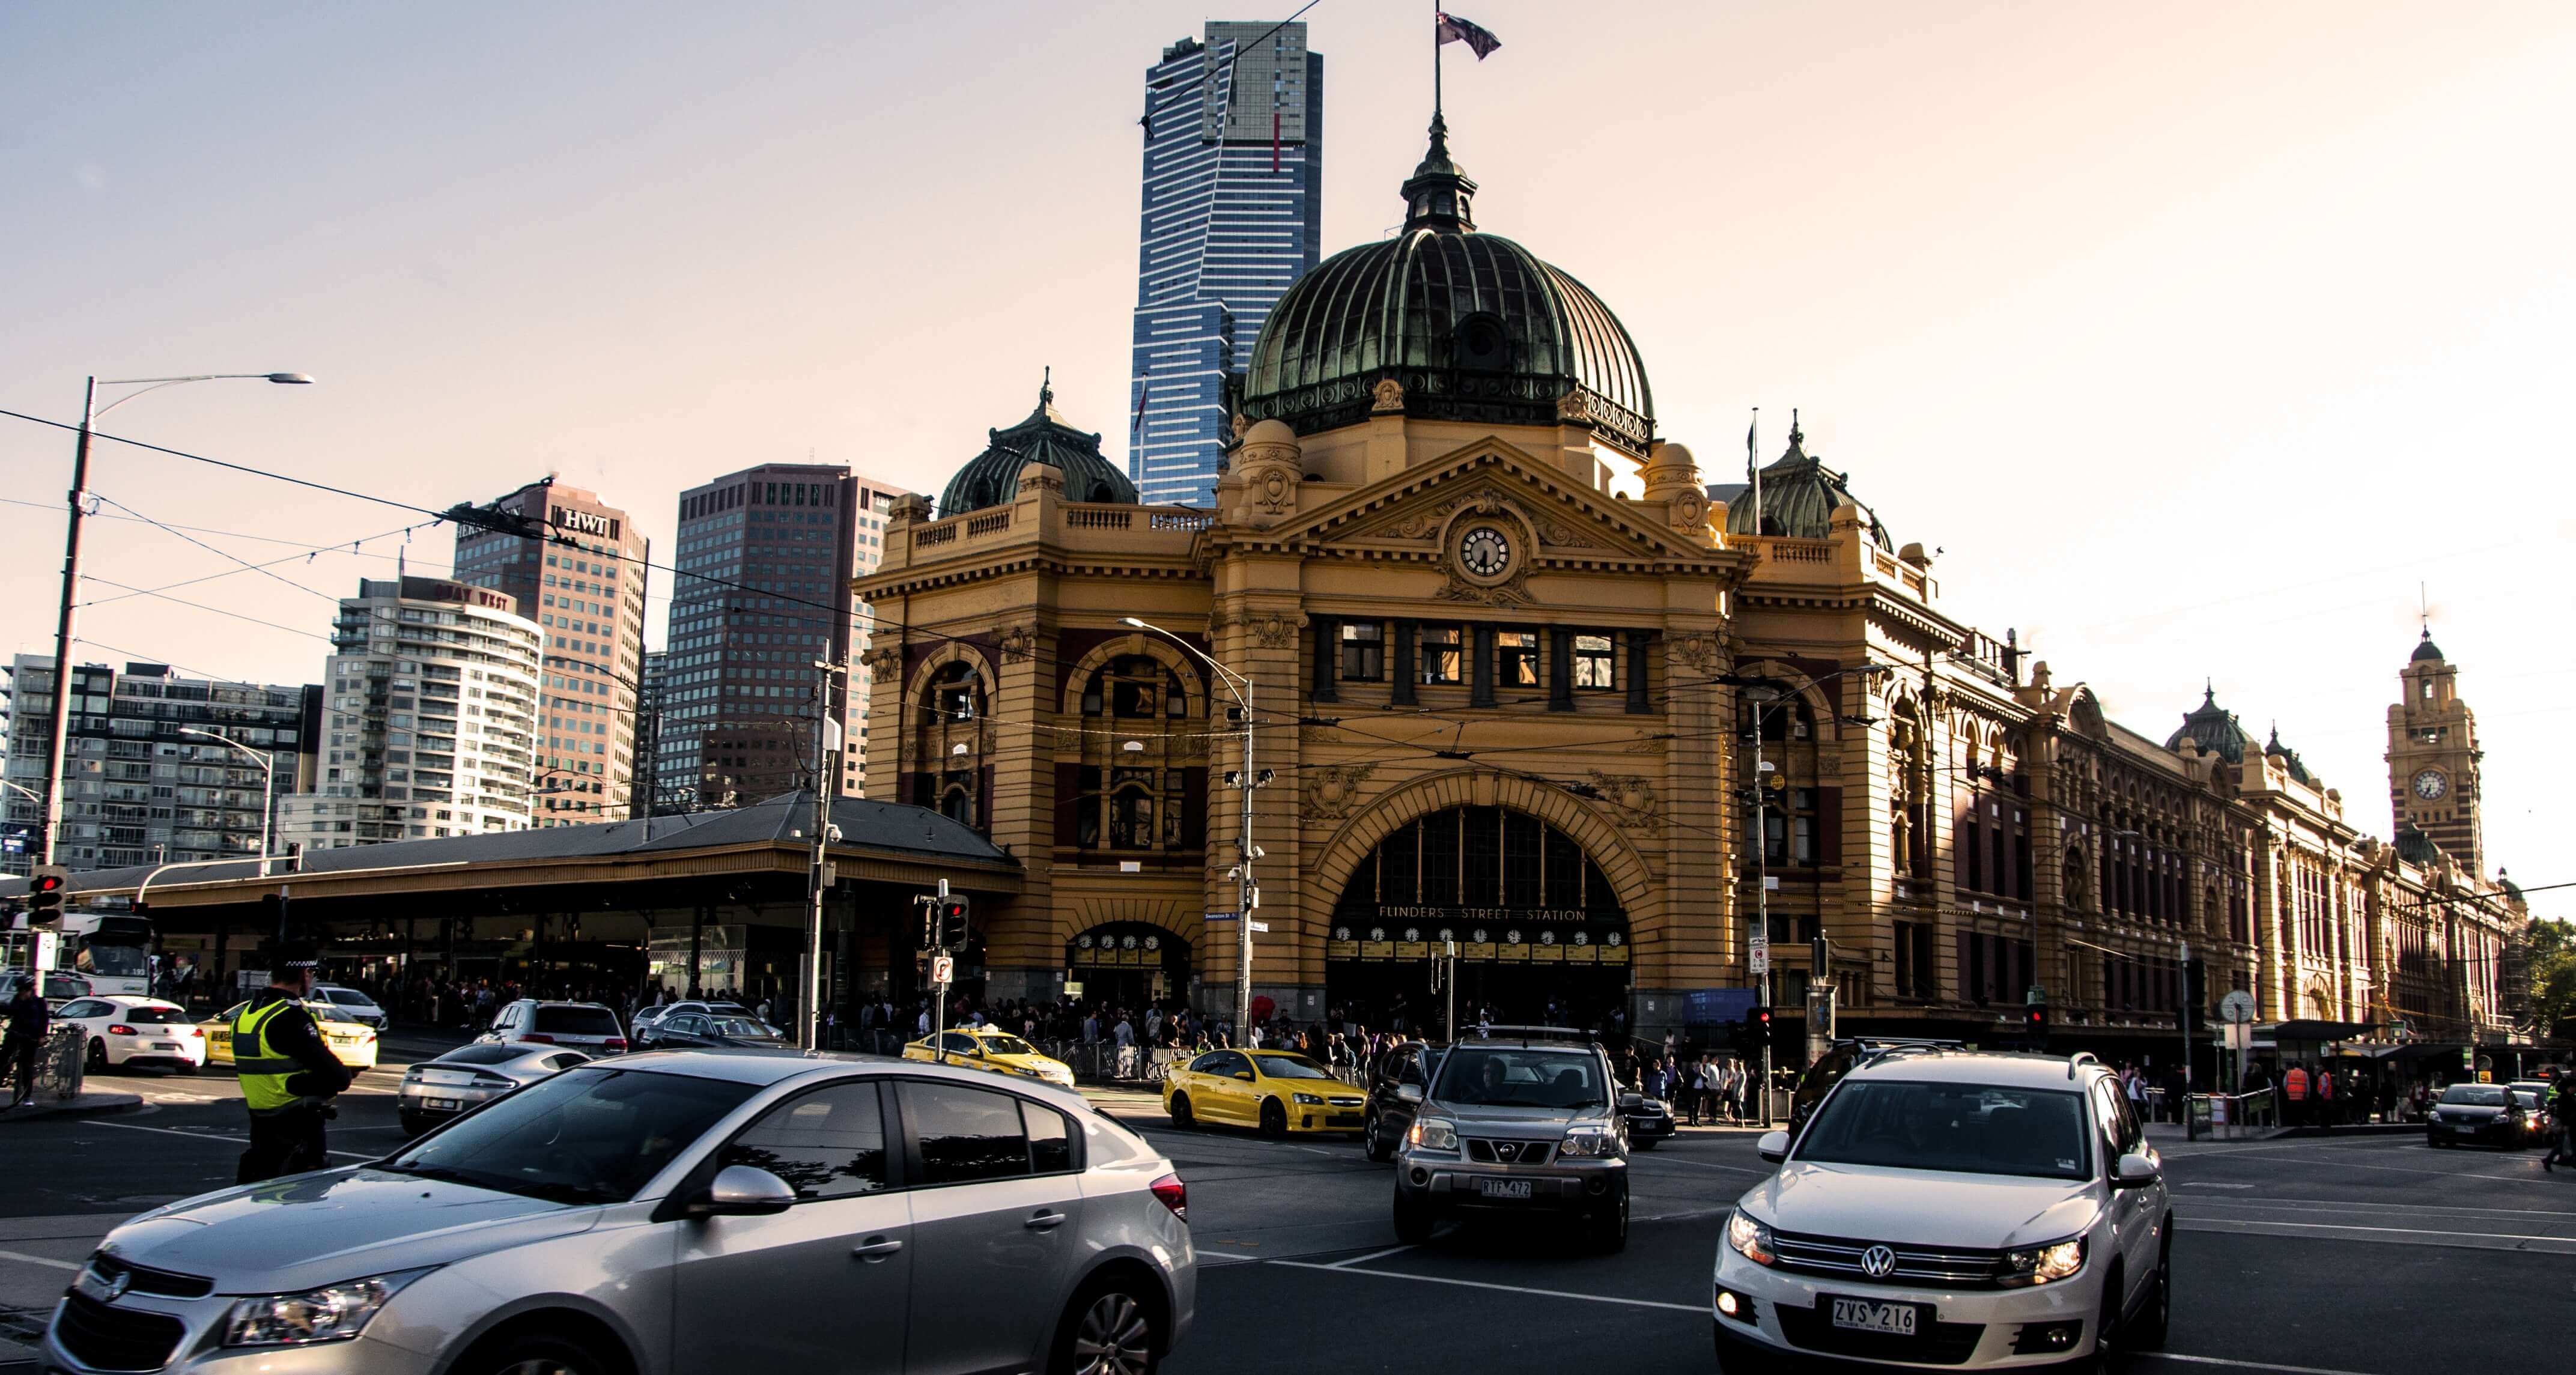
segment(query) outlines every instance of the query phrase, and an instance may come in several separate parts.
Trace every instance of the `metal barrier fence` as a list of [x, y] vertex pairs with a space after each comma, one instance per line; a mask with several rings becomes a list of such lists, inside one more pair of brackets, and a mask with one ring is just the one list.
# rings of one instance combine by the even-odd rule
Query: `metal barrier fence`
[[[82, 1093], [85, 1069], [86, 1034], [79, 1026], [55, 1026], [37, 1056], [32, 1102], [70, 1102]], [[19, 1096], [19, 1087], [14, 1081], [16, 1060], [13, 1053], [0, 1070], [13, 1077], [6, 1090], [8, 1100], [13, 1101]]]

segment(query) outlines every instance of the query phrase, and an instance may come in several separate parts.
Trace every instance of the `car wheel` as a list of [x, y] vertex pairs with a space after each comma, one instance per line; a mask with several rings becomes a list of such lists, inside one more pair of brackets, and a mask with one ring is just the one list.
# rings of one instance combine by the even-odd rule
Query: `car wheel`
[[1157, 1367], [1164, 1343], [1155, 1306], [1136, 1289], [1136, 1281], [1113, 1277], [1084, 1286], [1060, 1322], [1049, 1365], [1052, 1375], [1147, 1375]]
[[1195, 1128], [1196, 1122], [1187, 1093], [1174, 1093], [1167, 1110], [1173, 1127], [1178, 1130], [1191, 1130]]
[[1263, 1135], [1270, 1137], [1284, 1137], [1287, 1133], [1287, 1116], [1283, 1106], [1273, 1097], [1264, 1100], [1260, 1113], [1260, 1129]]
[[468, 1353], [455, 1367], [455, 1375], [606, 1375], [607, 1365], [585, 1345], [569, 1338], [541, 1332], [528, 1332], [509, 1337]]
[[91, 1074], [103, 1074], [109, 1072], [110, 1066], [103, 1038], [92, 1038], [87, 1051], [85, 1071]]
[[1588, 1216], [1585, 1225], [1590, 1249], [1600, 1254], [1615, 1254], [1623, 1251], [1627, 1242], [1629, 1226], [1629, 1199], [1623, 1188], [1611, 1206]]
[[2116, 1355], [2126, 1336], [2119, 1316], [2125, 1292], [2125, 1276], [2116, 1264], [2106, 1279], [2097, 1313], [2095, 1346], [2089, 1370], [2095, 1375], [2116, 1375], [2120, 1368]]
[[2160, 1252], [2150, 1291], [2137, 1319], [2122, 1336], [2130, 1346], [2142, 1350], [2154, 1350], [2163, 1348], [2170, 1326], [2171, 1287], [2170, 1264], [2170, 1231], [2172, 1224], [2169, 1218], [2166, 1223], [2167, 1238]]
[[198, 1063], [190, 1061], [182, 1061], [178, 1067], [178, 1073], [187, 1076], [196, 1076], [200, 1071], [201, 1067]]
[[1365, 1157], [1371, 1162], [1383, 1163], [1392, 1158], [1393, 1152], [1392, 1143], [1385, 1138], [1382, 1120], [1375, 1114], [1371, 1114], [1366, 1118], [1362, 1138]]
[[2428, 1147], [2432, 1149], [2441, 1149], [2445, 1147], [2446, 1143], [2442, 1138], [2428, 1134], [2427, 1141]]
[[1393, 1212], [1393, 1225], [1398, 1240], [1407, 1245], [1419, 1245], [1429, 1241], [1436, 1220], [1427, 1204], [1410, 1198], [1401, 1188], [1394, 1193]]

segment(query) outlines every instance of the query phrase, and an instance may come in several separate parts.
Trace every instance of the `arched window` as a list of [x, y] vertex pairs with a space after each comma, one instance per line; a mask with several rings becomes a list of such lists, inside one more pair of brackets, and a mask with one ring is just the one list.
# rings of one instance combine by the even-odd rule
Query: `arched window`
[[1094, 674], [1085, 687], [1081, 709], [1086, 716], [1108, 715], [1122, 719], [1179, 718], [1188, 716], [1188, 695], [1178, 675], [1153, 658], [1142, 655], [1122, 656]]
[[951, 772], [943, 775], [937, 809], [941, 814], [970, 828], [978, 827], [976, 776], [970, 772]]
[[1088, 851], [1167, 852], [1202, 848], [1206, 802], [1205, 739], [1182, 726], [1193, 715], [1189, 684], [1175, 670], [1148, 654], [1126, 654], [1112, 659], [1083, 681], [1079, 710], [1092, 724], [1078, 735], [1078, 754], [1059, 755], [1059, 807], [1057, 843]]
[[985, 695], [981, 681], [972, 664], [960, 659], [934, 672], [927, 685], [922, 699], [925, 722], [933, 724], [971, 722], [984, 715]]
[[986, 823], [982, 799], [985, 720], [990, 706], [986, 683], [974, 662], [960, 658], [932, 669], [921, 685], [915, 709], [917, 726], [913, 757], [922, 760], [907, 801], [932, 809], [971, 828], [981, 830]]

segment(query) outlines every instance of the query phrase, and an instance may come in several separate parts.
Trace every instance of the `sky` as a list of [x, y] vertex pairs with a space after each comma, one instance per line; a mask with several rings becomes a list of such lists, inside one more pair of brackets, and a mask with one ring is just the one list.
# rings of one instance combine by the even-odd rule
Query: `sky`
[[[2424, 601], [2481, 724], [2490, 853], [2526, 886], [2576, 881], [2546, 781], [2576, 773], [2567, 397], [2576, 393], [2576, 182], [2564, 170], [2576, 103], [2576, 6], [2383, 4], [1555, 3], [1479, 0], [1463, 12], [1504, 42], [1484, 63], [1448, 49], [1447, 113], [1484, 229], [1513, 237], [1586, 282], [1624, 319], [1650, 370], [1660, 430], [1731, 481], [1751, 407], [1775, 453], [1788, 411], [1903, 541], [1935, 548], [1950, 615], [2023, 642], [2130, 726], [2161, 739], [2208, 683], [2259, 734], [2275, 723], [2367, 829], [2386, 833], [2384, 724]], [[300, 369], [315, 387], [225, 381], [159, 390], [108, 417], [104, 431], [435, 509], [492, 498], [551, 471], [624, 507], [661, 543], [680, 488], [755, 462], [815, 459], [927, 491], [1031, 407], [1043, 367], [1067, 416], [1120, 440], [1135, 282], [1143, 69], [1206, 20], [1286, 16], [1174, 4], [186, 5], [98, 3], [0, 8], [0, 409], [75, 422], [84, 379]], [[404, 511], [103, 443], [95, 460], [82, 657], [286, 683], [319, 673], [332, 600], [394, 564], [442, 570], [453, 534]], [[1328, 253], [1391, 231], [1429, 112], [1427, 8], [1322, 0], [1304, 16], [1325, 63], [1324, 239]], [[8, 652], [50, 653], [70, 436], [0, 417], [0, 635]], [[2549, 915], [2576, 914], [2575, 889], [2533, 899]]]

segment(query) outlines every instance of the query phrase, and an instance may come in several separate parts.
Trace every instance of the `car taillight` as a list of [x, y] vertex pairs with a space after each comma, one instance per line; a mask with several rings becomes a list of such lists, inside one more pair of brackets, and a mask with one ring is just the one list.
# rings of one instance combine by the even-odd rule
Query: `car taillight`
[[554, 1044], [555, 1040], [551, 1035], [532, 1033], [526, 1033], [518, 1038], [522, 1041], [531, 1043]]
[[1187, 1198], [1186, 1185], [1177, 1174], [1167, 1174], [1154, 1182], [1150, 1187], [1153, 1196], [1183, 1222], [1187, 1223]]
[[138, 1034], [132, 1026], [124, 1024], [112, 1024], [108, 1029], [109, 1034], [124, 1036], [132, 1036]]
[[185, 1029], [185, 1034], [196, 1037], [202, 1038], [204, 1034], [203, 1029], [192, 1026]]
[[612, 1037], [605, 1040], [603, 1044], [605, 1049], [614, 1052], [624, 1052], [627, 1048], [627, 1041], [622, 1038]]

